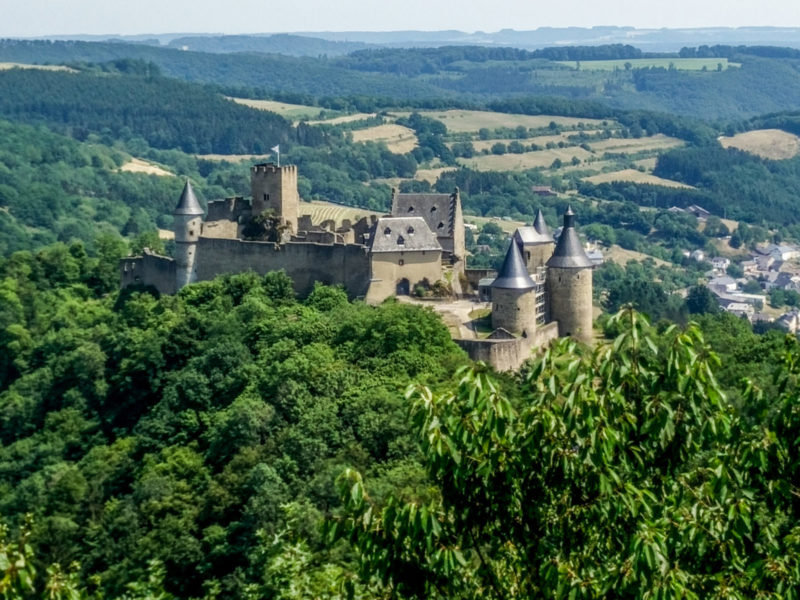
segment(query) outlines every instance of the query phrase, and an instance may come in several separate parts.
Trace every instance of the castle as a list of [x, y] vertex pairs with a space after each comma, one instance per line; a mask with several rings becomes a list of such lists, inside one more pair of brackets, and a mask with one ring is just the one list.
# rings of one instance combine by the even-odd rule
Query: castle
[[[251, 270], [261, 274], [282, 269], [292, 279], [297, 295], [308, 296], [316, 282], [342, 286], [350, 298], [361, 298], [370, 303], [379, 303], [389, 297], [407, 295], [442, 282], [456, 295], [467, 294], [470, 281], [477, 290], [476, 274], [466, 269], [465, 232], [459, 189], [450, 194], [403, 194], [393, 190], [391, 215], [336, 223], [330, 220], [314, 224], [310, 216], [301, 214], [296, 167], [267, 163], [251, 166], [251, 198], [236, 197], [210, 201], [205, 214], [188, 180], [173, 214], [175, 242], [174, 259], [145, 250], [141, 256], [126, 257], [120, 262], [121, 286], [151, 285], [161, 293], [172, 294], [188, 284], [212, 279], [221, 274]], [[475, 359], [484, 360], [502, 370], [518, 367], [535, 348], [558, 336], [572, 336], [589, 343], [592, 336], [592, 265], [583, 250], [574, 227], [574, 214], [568, 209], [557, 245], [540, 212], [532, 225], [516, 229], [502, 267], [493, 279], [483, 278], [483, 293], [491, 298], [493, 332], [488, 338], [455, 340]]]

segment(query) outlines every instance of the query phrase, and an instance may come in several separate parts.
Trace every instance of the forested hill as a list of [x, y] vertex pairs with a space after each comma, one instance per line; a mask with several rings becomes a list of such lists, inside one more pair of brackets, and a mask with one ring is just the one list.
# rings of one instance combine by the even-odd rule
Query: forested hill
[[[657, 110], [710, 119], [744, 118], [764, 113], [796, 109], [800, 90], [799, 60], [796, 50], [737, 47], [683, 49], [688, 58], [661, 58], [662, 62], [639, 62], [644, 55], [636, 48], [622, 44], [593, 47], [547, 48], [531, 52], [517, 49], [456, 46], [430, 49], [375, 49], [330, 59], [253, 53], [214, 54], [139, 44], [88, 42], [63, 42], [0, 40], [0, 61], [28, 63], [99, 63], [127, 58], [152, 62], [173, 78], [247, 89], [247, 93], [261, 98], [277, 94], [305, 94], [314, 98], [366, 96], [387, 100], [478, 101], [524, 95], [556, 95], [568, 98], [598, 100], [618, 108]], [[680, 60], [693, 60], [702, 55], [709, 61], [705, 70], [681, 67]], [[732, 63], [718, 72], [716, 58]], [[610, 65], [591, 64], [603, 60], [621, 61]]]
[[283, 54], [293, 56], [336, 56], [371, 47], [364, 42], [332, 41], [303, 35], [279, 34], [273, 35], [236, 35], [214, 36], [184, 36], [172, 39], [167, 45], [172, 48], [202, 52], [221, 53], [244, 52], [253, 52]]
[[0, 72], [0, 116], [28, 122], [44, 122], [79, 139], [84, 139], [88, 133], [109, 132], [114, 138], [126, 131], [143, 138], [156, 148], [180, 148], [188, 152], [216, 153], [264, 153], [270, 146], [294, 139], [295, 132], [290, 123], [276, 114], [239, 105], [202, 86], [147, 73], [148, 65], [122, 60], [121, 66], [128, 67], [136, 63], [145, 73], [66, 72], [25, 69], [14, 69]]
[[425, 481], [406, 419], [404, 389], [413, 380], [441, 387], [467, 359], [434, 312], [396, 303], [377, 308], [348, 303], [343, 291], [319, 286], [304, 303], [294, 301], [291, 281], [280, 272], [261, 277], [249, 273], [191, 286], [175, 296], [156, 298], [146, 293], [97, 294], [93, 282], [99, 272], [116, 273], [116, 257], [98, 261], [87, 257], [80, 244], [53, 246], [37, 254], [21, 253], [0, 260], [0, 513], [14, 530], [32, 513], [35, 521], [29, 542], [36, 550], [41, 585], [47, 564], [79, 562], [82, 585], [94, 586], [101, 598], [121, 598], [129, 583], [147, 580], [148, 564], [157, 559], [166, 567], [168, 591], [181, 598], [279, 598], [284, 590], [315, 573], [316, 595], [334, 588], [349, 559], [339, 551], [327, 554], [318, 527], [321, 516], [337, 503], [333, 479], [346, 466], [359, 466], [389, 490], [425, 495]]

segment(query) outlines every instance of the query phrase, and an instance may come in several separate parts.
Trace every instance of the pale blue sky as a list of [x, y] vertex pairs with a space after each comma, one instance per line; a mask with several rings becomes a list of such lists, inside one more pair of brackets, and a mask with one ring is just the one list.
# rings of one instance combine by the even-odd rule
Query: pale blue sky
[[66, 34], [126, 34], [182, 32], [253, 33], [330, 30], [335, 31], [431, 30], [448, 29], [494, 31], [505, 28], [532, 29], [543, 26], [563, 26], [624, 25], [643, 28], [725, 26], [800, 26], [800, 0], [493, 0], [489, 1], [467, 0], [308, 0], [225, 0], [213, 2], [206, 0], [0, 0], [0, 37]]

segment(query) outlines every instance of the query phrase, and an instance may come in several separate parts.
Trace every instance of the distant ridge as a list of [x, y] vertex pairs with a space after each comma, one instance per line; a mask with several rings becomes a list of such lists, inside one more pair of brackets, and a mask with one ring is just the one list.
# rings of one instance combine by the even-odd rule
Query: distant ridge
[[[632, 44], [648, 52], [674, 52], [685, 46], [712, 45], [761, 45], [800, 48], [800, 27], [728, 27], [641, 29], [622, 26], [598, 26], [589, 28], [581, 27], [542, 27], [532, 30], [505, 29], [495, 32], [466, 32], [455, 30], [425, 31], [408, 30], [379, 32], [371, 31], [316, 31], [230, 35], [199, 33], [142, 34], [129, 36], [107, 35], [75, 35], [41, 36], [37, 39], [96, 41], [120, 41], [168, 45], [173, 47], [188, 46], [192, 50], [223, 53], [244, 51], [277, 52], [302, 56], [312, 56], [312, 50], [301, 54], [285, 49], [285, 44], [300, 44], [288, 38], [313, 38], [321, 49], [321, 42], [335, 42], [360, 46], [345, 50], [346, 46], [330, 46], [322, 53], [334, 55], [373, 45], [395, 47], [433, 47], [445, 45], [496, 45], [532, 49], [557, 45], [573, 45]], [[281, 50], [265, 49], [281, 41], [285, 42]], [[251, 43], [255, 48], [243, 48]], [[191, 39], [191, 43], [178, 42]]]

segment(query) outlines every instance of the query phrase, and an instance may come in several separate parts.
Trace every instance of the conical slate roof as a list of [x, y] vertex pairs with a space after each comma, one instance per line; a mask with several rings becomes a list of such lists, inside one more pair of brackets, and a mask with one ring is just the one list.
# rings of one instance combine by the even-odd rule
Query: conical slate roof
[[204, 211], [201, 207], [194, 193], [190, 182], [187, 180], [179, 201], [178, 204], [173, 212], [173, 215], [202, 215]]
[[497, 277], [491, 285], [492, 288], [516, 289], [523, 290], [532, 289], [535, 285], [528, 272], [521, 254], [517, 243], [512, 240], [503, 264]]
[[533, 226], [539, 234], [545, 236], [552, 237], [544, 218], [541, 209], [539, 209], [533, 224]]
[[564, 268], [591, 268], [592, 264], [584, 250], [574, 227], [574, 214], [569, 206], [564, 216], [564, 225], [557, 244], [552, 256], [547, 262], [547, 267]]

